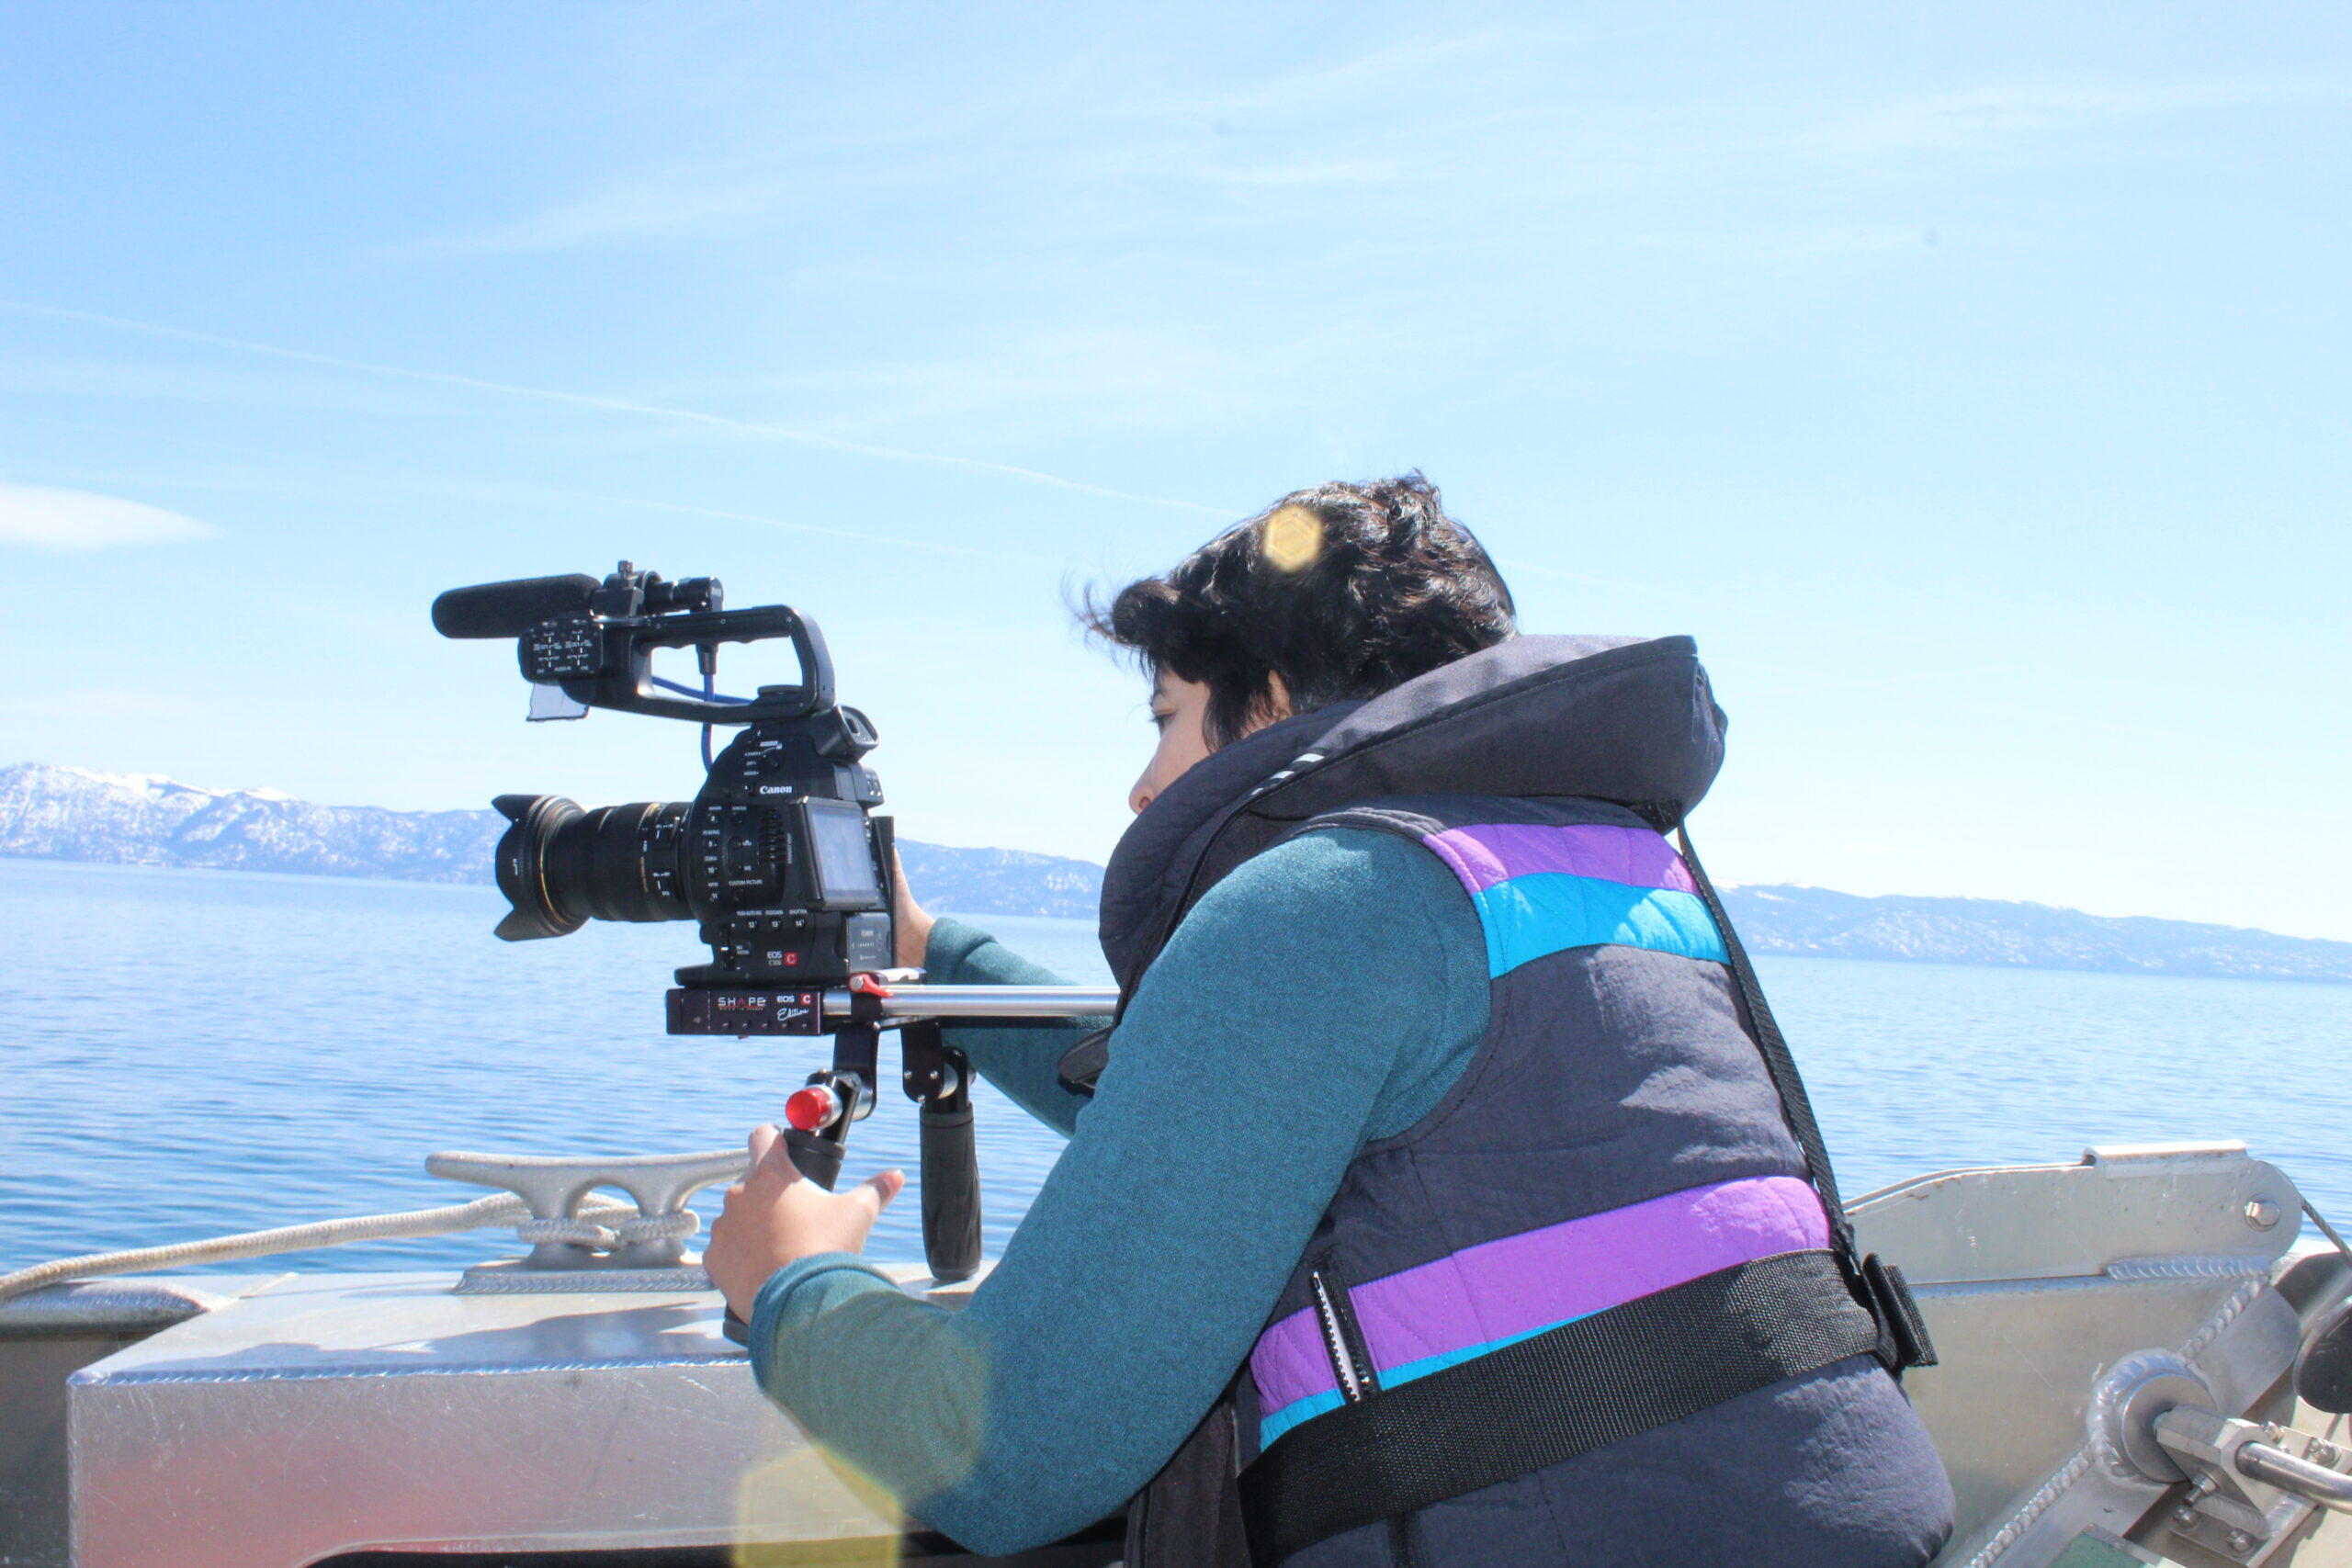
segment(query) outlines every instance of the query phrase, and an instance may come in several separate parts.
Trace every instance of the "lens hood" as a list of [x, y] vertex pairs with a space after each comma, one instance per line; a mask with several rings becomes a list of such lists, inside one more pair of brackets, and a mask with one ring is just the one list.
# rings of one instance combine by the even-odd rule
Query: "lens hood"
[[496, 880], [514, 908], [494, 932], [506, 941], [521, 941], [570, 934], [591, 919], [635, 922], [692, 919], [677, 874], [678, 837], [691, 803], [640, 802], [585, 810], [568, 798], [549, 795], [503, 795], [492, 803], [512, 823], [496, 851]]
[[503, 940], [514, 942], [568, 935], [587, 922], [587, 912], [559, 907], [547, 875], [548, 847], [559, 830], [585, 818], [582, 808], [569, 798], [552, 795], [505, 795], [496, 797], [492, 806], [512, 823], [494, 852], [496, 884], [513, 908], [493, 933]]

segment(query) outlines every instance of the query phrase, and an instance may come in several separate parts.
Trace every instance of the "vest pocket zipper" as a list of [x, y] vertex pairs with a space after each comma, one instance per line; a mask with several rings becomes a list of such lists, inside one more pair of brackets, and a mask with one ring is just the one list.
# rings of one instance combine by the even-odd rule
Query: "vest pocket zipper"
[[1351, 1404], [1379, 1392], [1378, 1373], [1366, 1348], [1345, 1281], [1333, 1266], [1332, 1256], [1327, 1253], [1309, 1272], [1308, 1281], [1324, 1342], [1342, 1399]]

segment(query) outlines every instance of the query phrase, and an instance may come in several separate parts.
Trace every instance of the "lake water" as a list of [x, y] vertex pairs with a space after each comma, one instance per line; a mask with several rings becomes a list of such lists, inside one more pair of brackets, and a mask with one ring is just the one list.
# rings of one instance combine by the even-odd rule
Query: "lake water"
[[[669, 970], [703, 955], [689, 926], [594, 926], [562, 941], [508, 945], [489, 934], [504, 906], [489, 888], [0, 861], [0, 1270], [64, 1255], [460, 1201], [478, 1193], [424, 1175], [422, 1159], [434, 1149], [626, 1154], [734, 1145], [820, 1061], [824, 1043], [672, 1039], [661, 1032]], [[1843, 1186], [1850, 1195], [1929, 1170], [1974, 1164], [2073, 1159], [2092, 1142], [2234, 1137], [2284, 1167], [2325, 1213], [2352, 1221], [2346, 1046], [2352, 1043], [2352, 987], [1781, 958], [1758, 966], [1809, 1080]], [[989, 1251], [999, 1250], [1058, 1153], [1058, 1140], [984, 1088], [978, 1106]], [[284, 1259], [298, 1266], [381, 1269], [457, 1265], [513, 1253], [511, 1232], [345, 1247]], [[1088, 924], [985, 916], [976, 922], [1078, 983], [1107, 979]], [[914, 1108], [894, 1092], [856, 1132], [847, 1178], [916, 1162]], [[871, 1251], [881, 1259], [921, 1257], [914, 1203], [886, 1215]]]

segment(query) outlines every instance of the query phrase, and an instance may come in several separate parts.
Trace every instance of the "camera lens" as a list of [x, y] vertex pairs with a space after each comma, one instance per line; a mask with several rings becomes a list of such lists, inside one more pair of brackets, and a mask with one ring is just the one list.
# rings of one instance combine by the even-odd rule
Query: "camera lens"
[[503, 795], [492, 803], [512, 823], [495, 852], [496, 882], [514, 908], [495, 930], [503, 940], [519, 941], [569, 934], [590, 919], [651, 921], [692, 919], [679, 874], [679, 847], [688, 803], [635, 803], [584, 811], [567, 797]]

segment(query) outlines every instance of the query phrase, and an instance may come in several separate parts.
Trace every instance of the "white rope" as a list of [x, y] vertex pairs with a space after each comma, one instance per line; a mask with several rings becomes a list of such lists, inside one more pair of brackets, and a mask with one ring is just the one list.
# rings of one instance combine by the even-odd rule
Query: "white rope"
[[[338, 1219], [181, 1243], [53, 1260], [0, 1277], [0, 1303], [60, 1282], [93, 1277], [146, 1272], [368, 1241], [431, 1236], [529, 1222], [529, 1213], [521, 1197], [501, 1192], [460, 1205], [396, 1213]], [[580, 1205], [577, 1221], [636, 1214], [636, 1204], [599, 1195], [590, 1195]]]

